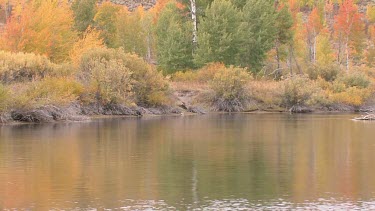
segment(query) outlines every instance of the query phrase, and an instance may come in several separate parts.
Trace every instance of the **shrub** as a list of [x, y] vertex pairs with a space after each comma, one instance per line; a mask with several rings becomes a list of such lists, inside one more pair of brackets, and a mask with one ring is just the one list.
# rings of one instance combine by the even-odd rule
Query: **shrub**
[[109, 104], [129, 103], [132, 101], [130, 99], [132, 95], [132, 84], [131, 73], [129, 69], [125, 67], [124, 63], [119, 60], [112, 59], [108, 60], [98, 58], [94, 58], [86, 63], [86, 65], [90, 66], [90, 70], [87, 74], [88, 83], [85, 84], [89, 86], [88, 92], [89, 96], [89, 101], [95, 101], [104, 105]]
[[319, 77], [320, 77], [327, 81], [334, 81], [337, 77], [341, 70], [339, 66], [335, 64], [332, 64], [328, 65], [312, 65], [306, 69], [310, 79], [315, 80]]
[[369, 77], [364, 73], [360, 71], [350, 71], [346, 73], [343, 73], [339, 76], [337, 80], [340, 82], [344, 83], [346, 87], [348, 87], [367, 88], [370, 84], [371, 82]]
[[197, 79], [201, 82], [206, 82], [213, 79], [216, 73], [220, 70], [221, 70], [225, 69], [225, 65], [222, 63], [210, 63], [206, 65], [198, 70], [197, 73], [198, 74]]
[[177, 72], [172, 75], [172, 80], [178, 82], [193, 82], [198, 81], [198, 76], [197, 71], [193, 71], [189, 70], [184, 72], [180, 71]]
[[0, 81], [4, 83], [21, 82], [29, 81], [45, 77], [47, 74], [52, 72], [56, 67], [56, 65], [52, 63], [44, 56], [36, 55], [32, 53], [13, 53], [2, 51], [0, 51]]
[[175, 73], [171, 76], [173, 81], [182, 82], [195, 82], [204, 83], [213, 79], [218, 70], [225, 68], [225, 65], [221, 63], [210, 63], [205, 66], [197, 70], [191, 71], [191, 70], [183, 72], [180, 71]]
[[62, 63], [60, 64], [54, 64], [53, 67], [53, 71], [47, 74], [49, 75], [46, 76], [51, 77], [69, 77], [74, 76], [75, 73], [77, 68], [74, 67], [73, 64], [69, 63]]
[[163, 78], [162, 74], [148, 64], [141, 58], [136, 55], [126, 53], [121, 49], [96, 48], [88, 51], [83, 55], [80, 64], [80, 79], [84, 81], [90, 78], [91, 66], [92, 60], [107, 61], [115, 60], [119, 65], [121, 64], [131, 72], [131, 84], [132, 88], [131, 90], [134, 94], [135, 101], [138, 105], [153, 106], [158, 106], [168, 104], [170, 103], [170, 91], [168, 82]]
[[45, 105], [51, 105], [62, 106], [67, 105], [77, 100], [82, 93], [83, 89], [82, 85], [75, 81], [71, 78], [61, 77], [63, 78], [46, 78], [40, 81], [32, 82], [26, 85], [27, 86], [23, 85], [13, 88], [19, 92], [19, 95], [15, 98], [13, 107], [20, 108], [39, 107]]
[[332, 65], [321, 66], [319, 69], [319, 73], [320, 77], [326, 80], [327, 81], [334, 81], [337, 77], [341, 70], [339, 66], [334, 64], [330, 64]]
[[313, 95], [317, 93], [320, 89], [316, 83], [303, 76], [295, 76], [286, 80], [284, 84], [284, 88], [283, 101], [284, 105], [291, 107], [297, 105], [301, 106], [304, 105], [309, 104], [309, 100], [311, 100]]
[[358, 106], [362, 105], [365, 100], [371, 95], [371, 93], [370, 89], [366, 89], [355, 87], [350, 87], [345, 90], [345, 91], [337, 93], [333, 93], [331, 96], [331, 98], [334, 102], [339, 103], [341, 103], [354, 106]]
[[222, 68], [218, 70], [211, 81], [210, 85], [214, 92], [213, 106], [215, 107], [215, 110], [222, 111], [226, 111], [230, 112], [241, 111], [244, 109], [244, 105], [247, 99], [246, 91], [245, 90], [245, 85], [249, 82], [250, 76], [246, 70], [242, 68], [228, 67], [230, 68]]
[[141, 58], [134, 54], [125, 54], [125, 63], [128, 68], [133, 72], [134, 86], [133, 90], [134, 90], [137, 103], [140, 105], [149, 106], [159, 106], [171, 104], [171, 92], [168, 81], [164, 78], [162, 74], [148, 64]]
[[343, 92], [347, 89], [346, 85], [341, 81], [338, 80], [334, 81], [329, 89], [331, 89], [333, 93], [338, 93]]
[[0, 114], [7, 109], [9, 101], [9, 92], [1, 83], [0, 85]]

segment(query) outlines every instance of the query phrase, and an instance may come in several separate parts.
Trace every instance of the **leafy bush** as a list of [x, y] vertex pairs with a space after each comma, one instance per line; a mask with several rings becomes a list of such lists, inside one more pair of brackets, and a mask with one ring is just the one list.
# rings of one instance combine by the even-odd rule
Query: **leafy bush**
[[164, 78], [162, 74], [148, 64], [141, 58], [134, 54], [124, 54], [126, 55], [124, 60], [126, 65], [133, 73], [134, 85], [133, 89], [136, 97], [136, 102], [141, 105], [150, 106], [158, 106], [167, 105], [171, 104], [171, 92], [168, 81]]
[[168, 82], [163, 78], [162, 74], [148, 64], [141, 58], [136, 55], [126, 53], [121, 49], [96, 48], [88, 51], [83, 55], [80, 64], [80, 80], [86, 81], [89, 79], [92, 71], [91, 64], [93, 60], [104, 62], [105, 61], [115, 61], [125, 69], [132, 73], [129, 81], [131, 84], [131, 90], [134, 94], [135, 103], [147, 106], [158, 106], [168, 104], [171, 102], [170, 97], [170, 91]]
[[332, 94], [331, 97], [332, 100], [337, 103], [341, 103], [350, 105], [354, 106], [358, 106], [362, 105], [365, 100], [371, 95], [371, 93], [370, 89], [366, 89], [355, 87], [349, 87], [344, 91]]
[[315, 80], [319, 77], [320, 77], [327, 81], [334, 81], [337, 77], [341, 70], [339, 66], [334, 64], [329, 64], [331, 65], [311, 65], [308, 69], [307, 67], [307, 72], [309, 76], [310, 79]]
[[349, 71], [349, 72], [341, 74], [338, 78], [337, 80], [340, 82], [344, 83], [346, 86], [347, 87], [368, 88], [371, 83], [370, 79], [364, 72], [358, 71]]
[[0, 81], [4, 83], [21, 82], [29, 81], [45, 77], [49, 73], [50, 73], [58, 66], [50, 62], [45, 56], [41, 56], [30, 53], [13, 53], [2, 51], [0, 51]]
[[204, 83], [213, 79], [218, 70], [225, 68], [225, 65], [221, 63], [210, 63], [205, 66], [197, 70], [193, 71], [188, 71], [182, 72], [180, 71], [173, 74], [172, 77], [173, 81], [184, 82], [197, 82]]
[[198, 80], [201, 82], [206, 82], [213, 79], [216, 73], [220, 70], [225, 69], [225, 65], [222, 63], [210, 63], [201, 68], [197, 71], [198, 76]]
[[72, 63], [62, 63], [60, 64], [54, 64], [53, 71], [47, 74], [49, 75], [46, 76], [51, 77], [73, 77], [77, 70], [78, 69], [74, 67]]
[[87, 74], [88, 83], [85, 84], [89, 86], [89, 99], [94, 100], [102, 104], [111, 104], [126, 103], [130, 103], [130, 99], [132, 95], [132, 84], [131, 73], [129, 69], [119, 60], [113, 60], [115, 59], [107, 60], [98, 58], [94, 58], [86, 63], [86, 65], [90, 66], [90, 70]]
[[371, 81], [367, 74], [361, 71], [356, 70], [352, 70], [348, 72], [341, 73], [335, 81], [333, 81], [331, 86], [328, 90], [332, 92], [330, 96], [331, 100], [336, 103], [340, 103], [354, 106], [358, 106], [364, 103], [365, 100], [369, 97], [371, 93], [371, 89], [370, 87]]
[[22, 108], [37, 107], [45, 105], [53, 105], [62, 106], [67, 105], [75, 101], [82, 94], [83, 90], [82, 85], [75, 81], [71, 78], [61, 77], [63, 78], [46, 78], [40, 81], [32, 82], [26, 85], [27, 86], [23, 85], [13, 88], [19, 92], [19, 95], [15, 98], [13, 107], [18, 108]]
[[332, 83], [331, 87], [327, 88], [331, 90], [332, 90], [333, 93], [337, 93], [344, 92], [347, 88], [345, 84], [342, 81], [336, 80]]
[[197, 71], [193, 71], [189, 70], [184, 72], [180, 71], [177, 72], [172, 75], [172, 80], [178, 82], [191, 82], [198, 81], [198, 76]]
[[321, 91], [317, 84], [313, 81], [312, 81], [305, 77], [301, 76], [294, 76], [294, 77], [287, 79], [284, 84], [284, 88], [283, 101], [284, 105], [291, 107], [297, 105], [303, 105], [308, 104], [309, 100], [311, 100], [313, 95], [320, 91]]
[[6, 110], [8, 106], [9, 100], [9, 92], [1, 83], [0, 86], [0, 113]]
[[228, 67], [230, 68], [222, 68], [218, 70], [211, 81], [210, 85], [214, 92], [214, 96], [213, 103], [215, 110], [232, 112], [235, 111], [240, 111], [244, 109], [244, 104], [247, 99], [247, 95], [245, 89], [245, 85], [249, 82], [250, 76], [246, 70], [242, 68]]

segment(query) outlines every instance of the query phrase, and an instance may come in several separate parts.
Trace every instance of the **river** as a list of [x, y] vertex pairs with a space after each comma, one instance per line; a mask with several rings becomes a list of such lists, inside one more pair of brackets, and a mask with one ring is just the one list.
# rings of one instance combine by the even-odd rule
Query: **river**
[[302, 115], [280, 114], [211, 114], [202, 116], [126, 118], [97, 119], [90, 122], [45, 124], [6, 125], [0, 126], [0, 209], [37, 210], [227, 210], [247, 210], [332, 209], [336, 210], [361, 209], [375, 209], [375, 122], [363, 122], [350, 120], [357, 115], [347, 114], [306, 114]]

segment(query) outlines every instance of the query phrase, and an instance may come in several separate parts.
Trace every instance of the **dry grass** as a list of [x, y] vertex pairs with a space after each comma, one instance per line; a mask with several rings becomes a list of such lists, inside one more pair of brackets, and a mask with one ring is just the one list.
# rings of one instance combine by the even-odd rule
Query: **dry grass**
[[176, 91], [182, 91], [180, 92], [189, 91], [196, 91], [200, 92], [202, 91], [206, 91], [210, 89], [208, 83], [196, 82], [198, 81], [191, 82], [181, 81], [175, 82], [176, 81], [169, 83], [171, 84], [171, 88]]
[[252, 81], [251, 81], [247, 84], [246, 89], [252, 99], [267, 106], [277, 106], [281, 105], [282, 101], [283, 89], [283, 82], [281, 82], [270, 80], [254, 80]]

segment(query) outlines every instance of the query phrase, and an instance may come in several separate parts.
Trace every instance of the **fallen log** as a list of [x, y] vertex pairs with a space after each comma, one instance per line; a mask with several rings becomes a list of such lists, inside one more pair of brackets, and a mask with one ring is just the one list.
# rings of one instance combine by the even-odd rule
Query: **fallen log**
[[375, 114], [365, 114], [367, 115], [363, 115], [360, 117], [354, 118], [354, 120], [370, 121], [371, 121], [375, 120]]

